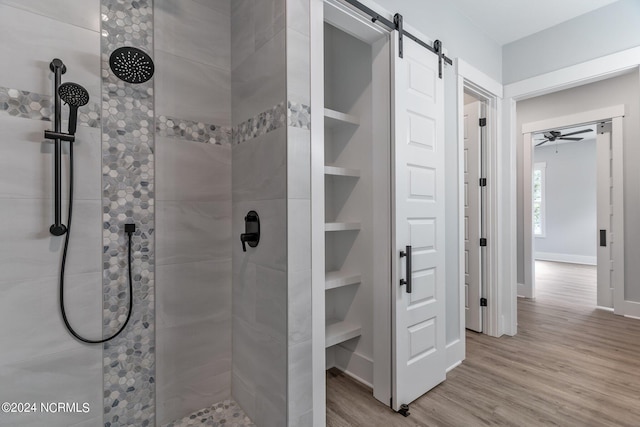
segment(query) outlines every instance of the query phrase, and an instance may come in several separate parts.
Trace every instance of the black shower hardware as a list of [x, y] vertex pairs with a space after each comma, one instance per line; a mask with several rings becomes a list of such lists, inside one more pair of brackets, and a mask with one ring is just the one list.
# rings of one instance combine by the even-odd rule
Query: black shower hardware
[[240, 239], [242, 243], [243, 251], [246, 252], [246, 243], [251, 247], [257, 247], [260, 239], [260, 221], [257, 212], [252, 210], [248, 212], [244, 219], [245, 221], [245, 233], [241, 233]]
[[[59, 280], [59, 301], [62, 318], [66, 327], [70, 334], [80, 341], [91, 344], [100, 344], [111, 340], [116, 337], [125, 329], [132, 315], [133, 301], [133, 289], [131, 257], [132, 247], [132, 236], [135, 231], [135, 224], [125, 224], [124, 230], [128, 237], [128, 264], [129, 300], [127, 317], [117, 332], [106, 338], [94, 340], [83, 337], [76, 332], [70, 324], [67, 317], [64, 302], [64, 277], [71, 230], [73, 207], [74, 173], [74, 156], [73, 143], [75, 139], [77, 120], [77, 111], [78, 107], [85, 105], [89, 102], [89, 94], [83, 87], [75, 83], [67, 83], [61, 84], [61, 75], [66, 73], [66, 67], [61, 60], [56, 58], [50, 64], [50, 68], [54, 75], [54, 131], [45, 131], [45, 138], [54, 140], [55, 146], [54, 152], [55, 222], [50, 228], [51, 235], [59, 236], [66, 234], [62, 253]], [[61, 223], [61, 173], [62, 141], [69, 141], [69, 182], [67, 227]], [[69, 105], [70, 111], [68, 133], [61, 133], [61, 100]]]
[[154, 64], [152, 58], [145, 52], [137, 48], [129, 46], [125, 46], [114, 50], [110, 56], [109, 63], [111, 69], [115, 76], [126, 82], [136, 84], [145, 82], [151, 79], [154, 73]]

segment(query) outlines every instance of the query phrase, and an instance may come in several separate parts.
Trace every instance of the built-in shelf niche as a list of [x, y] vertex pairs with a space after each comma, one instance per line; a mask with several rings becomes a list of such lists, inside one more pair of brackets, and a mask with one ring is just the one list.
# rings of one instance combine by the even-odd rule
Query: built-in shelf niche
[[327, 348], [357, 337], [361, 335], [361, 327], [352, 323], [343, 320], [331, 319], [327, 319], [325, 326], [325, 345]]
[[358, 284], [361, 282], [361, 274], [357, 273], [343, 272], [345, 271], [337, 270], [335, 271], [329, 271], [325, 273], [325, 289], [328, 290], [335, 289], [347, 286]]

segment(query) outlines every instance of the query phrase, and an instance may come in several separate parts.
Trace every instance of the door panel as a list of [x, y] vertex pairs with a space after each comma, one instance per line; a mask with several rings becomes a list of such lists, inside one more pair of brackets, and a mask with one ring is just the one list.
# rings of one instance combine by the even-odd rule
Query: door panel
[[[395, 279], [393, 297], [393, 409], [398, 410], [401, 404], [408, 404], [444, 380], [446, 373], [445, 333], [444, 230], [445, 215], [444, 206], [444, 124], [443, 81], [438, 78], [438, 57], [406, 37], [404, 37], [404, 58], [399, 58], [397, 32], [393, 34], [392, 80], [393, 84], [393, 134], [394, 138], [393, 161], [393, 204], [394, 209], [393, 229], [393, 275]], [[406, 286], [400, 284], [400, 279], [406, 279], [407, 258], [399, 256], [408, 244], [412, 247], [410, 279], [412, 283], [412, 293], [407, 293]]]
[[481, 170], [481, 129], [479, 125], [481, 114], [482, 105], [479, 101], [465, 105], [464, 126], [464, 168], [465, 204], [464, 208], [465, 222], [465, 293], [466, 297], [465, 310], [466, 329], [482, 332], [482, 311], [480, 306], [481, 290], [481, 249], [479, 245], [481, 234], [481, 193], [479, 185], [479, 181]]
[[597, 302], [598, 306], [613, 308], [612, 267], [611, 235], [612, 225], [612, 215], [613, 211], [611, 194], [613, 181], [611, 163], [612, 165], [611, 126], [610, 122], [598, 125], [597, 146], [597, 219], [598, 229], [596, 230], [598, 243], [597, 256]]

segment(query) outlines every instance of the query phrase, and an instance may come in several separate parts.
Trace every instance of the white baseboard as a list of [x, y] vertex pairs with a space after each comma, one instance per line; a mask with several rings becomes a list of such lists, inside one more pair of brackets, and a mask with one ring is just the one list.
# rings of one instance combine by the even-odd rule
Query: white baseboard
[[446, 345], [447, 368], [447, 372], [453, 369], [462, 363], [465, 358], [465, 344], [464, 340], [458, 339], [453, 342]]
[[340, 345], [336, 345], [334, 348], [335, 355], [334, 366], [342, 371], [349, 376], [373, 389], [373, 360], [361, 354], [352, 351]]
[[615, 310], [615, 314], [622, 314], [627, 317], [640, 320], [640, 302], [631, 301], [627, 300], [624, 300], [622, 310]]
[[569, 263], [578, 264], [593, 265], [597, 265], [597, 256], [590, 256], [570, 254], [553, 253], [541, 252], [535, 252], [534, 257], [536, 260], [551, 261]]
[[517, 296], [523, 298], [532, 298], [532, 296], [530, 290], [525, 284], [519, 283], [517, 285]]

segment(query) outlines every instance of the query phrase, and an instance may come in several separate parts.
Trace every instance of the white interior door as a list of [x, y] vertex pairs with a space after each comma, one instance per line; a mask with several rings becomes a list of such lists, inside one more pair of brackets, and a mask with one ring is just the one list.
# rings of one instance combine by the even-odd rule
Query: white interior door
[[[395, 290], [392, 294], [393, 323], [392, 408], [398, 410], [401, 404], [408, 404], [444, 380], [446, 375], [445, 324], [445, 308], [444, 169], [444, 81], [438, 77], [438, 57], [405, 36], [404, 40], [403, 59], [398, 56], [398, 34], [394, 31], [392, 57], [394, 162], [393, 209], [394, 215], [393, 260], [392, 264]], [[409, 256], [400, 257], [401, 250]], [[401, 279], [410, 283], [401, 285]]]
[[611, 167], [612, 163], [611, 123], [603, 123], [598, 125], [597, 146], [597, 234], [598, 247], [597, 254], [597, 305], [605, 307], [613, 307], [612, 268], [612, 253], [611, 248], [612, 240], [612, 216], [613, 212], [612, 197], [612, 190], [613, 180]]
[[482, 332], [482, 312], [480, 304], [482, 280], [480, 239], [481, 235], [481, 189], [479, 181], [481, 177], [481, 128], [479, 122], [481, 115], [482, 105], [479, 101], [465, 105], [464, 124], [464, 205], [465, 225], [464, 229], [465, 237], [465, 324], [466, 328], [478, 332]]

